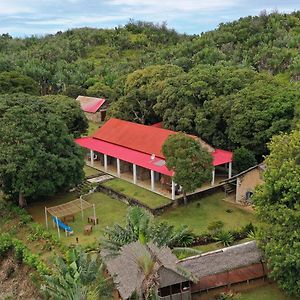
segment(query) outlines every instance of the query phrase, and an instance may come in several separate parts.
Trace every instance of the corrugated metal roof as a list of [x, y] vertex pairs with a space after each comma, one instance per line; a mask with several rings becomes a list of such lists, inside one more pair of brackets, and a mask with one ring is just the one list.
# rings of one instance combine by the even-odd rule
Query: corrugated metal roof
[[85, 96], [78, 96], [76, 100], [80, 102], [81, 107], [83, 111], [91, 113], [96, 113], [106, 101], [106, 99], [102, 98], [89, 97]]
[[[164, 143], [169, 136], [177, 133], [177, 132], [165, 129], [135, 123], [112, 118], [108, 121], [91, 136], [95, 139], [100, 140], [113, 144], [151, 155], [154, 154], [156, 157], [164, 159], [162, 152], [162, 147]], [[219, 149], [215, 149], [196, 136], [191, 136], [199, 141], [202, 147], [203, 147], [212, 153], [214, 166], [220, 165], [226, 163], [231, 162], [233, 156], [232, 152]]]
[[122, 160], [145, 168], [151, 170], [155, 171], [168, 176], [173, 176], [173, 171], [171, 171], [162, 163], [162, 159], [158, 158], [151, 159], [151, 155], [137, 151], [120, 146], [113, 144], [100, 140], [95, 139], [90, 137], [85, 137], [83, 138], [79, 138], [75, 140], [77, 144], [88, 149], [90, 149]]

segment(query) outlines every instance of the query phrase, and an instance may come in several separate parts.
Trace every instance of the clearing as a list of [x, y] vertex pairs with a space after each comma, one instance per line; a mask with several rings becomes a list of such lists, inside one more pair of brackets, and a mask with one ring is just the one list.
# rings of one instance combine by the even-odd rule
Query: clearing
[[224, 193], [220, 192], [203, 198], [191, 203], [186, 206], [181, 206], [169, 209], [158, 218], [165, 221], [167, 221], [172, 225], [184, 224], [189, 226], [197, 235], [207, 231], [207, 227], [211, 222], [220, 221], [224, 222], [224, 230], [237, 229], [251, 222], [254, 224], [258, 222], [254, 214], [254, 213], [248, 211], [235, 205], [235, 204], [223, 201]]

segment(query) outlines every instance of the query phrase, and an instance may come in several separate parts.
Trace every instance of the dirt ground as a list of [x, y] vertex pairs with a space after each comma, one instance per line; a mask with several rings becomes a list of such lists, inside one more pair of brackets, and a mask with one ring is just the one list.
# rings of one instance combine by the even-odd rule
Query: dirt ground
[[17, 299], [38, 300], [43, 299], [39, 294], [39, 289], [34, 285], [32, 280], [29, 275], [31, 272], [29, 268], [23, 265], [16, 263], [12, 255], [8, 255], [8, 256], [4, 258], [0, 258], [0, 299], [7, 300]]

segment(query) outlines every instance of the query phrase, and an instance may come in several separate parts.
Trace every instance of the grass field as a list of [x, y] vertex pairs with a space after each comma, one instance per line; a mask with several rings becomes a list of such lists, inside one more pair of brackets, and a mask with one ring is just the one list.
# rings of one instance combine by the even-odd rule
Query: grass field
[[87, 135], [89, 136], [93, 134], [101, 125], [100, 123], [96, 123], [91, 121], [88, 121], [89, 126], [88, 129]]
[[130, 183], [124, 180], [115, 178], [117, 179], [110, 180], [104, 183], [103, 184], [103, 185], [122, 193], [130, 197], [132, 197], [138, 200], [142, 203], [146, 205], [151, 208], [156, 208], [169, 203], [172, 201], [167, 198], [160, 195], [154, 193], [143, 188]]
[[238, 298], [236, 299], [241, 300], [254, 300], [252, 299], [259, 300], [296, 300], [296, 298], [293, 298], [286, 295], [280, 290], [279, 289], [276, 284], [269, 284], [264, 286], [253, 289], [250, 289], [247, 291], [242, 292]]
[[101, 171], [97, 170], [86, 165], [85, 164], [84, 169], [85, 177], [93, 176], [97, 176], [95, 175], [101, 174]]
[[[182, 206], [175, 208], [171, 208], [156, 218], [161, 221], [166, 221], [176, 226], [187, 224], [194, 233], [199, 234], [205, 232], [209, 224], [214, 221], [220, 220], [225, 223], [225, 229], [233, 229], [238, 228], [250, 222], [256, 223], [256, 217], [251, 213], [235, 206], [227, 202], [222, 201], [223, 193], [219, 193], [206, 197], [201, 200], [199, 206], [194, 202], [186, 206]], [[68, 244], [73, 244], [77, 236], [80, 243], [84, 245], [92, 243], [98, 243], [99, 238], [105, 226], [115, 224], [113, 223], [124, 224], [127, 207], [125, 204], [106, 195], [101, 193], [95, 193], [88, 196], [87, 201], [95, 205], [97, 217], [99, 218], [99, 225], [95, 227], [93, 233], [89, 236], [83, 234], [84, 225], [87, 225], [87, 217], [93, 215], [93, 209], [89, 208], [84, 213], [84, 220], [82, 220], [81, 213], [75, 214], [75, 222], [69, 222], [69, 226], [71, 226], [74, 232], [74, 236], [69, 237], [65, 237], [63, 232], [61, 232], [62, 240]], [[78, 195], [75, 193], [63, 194], [31, 204], [28, 209], [29, 213], [33, 216], [34, 220], [42, 224], [45, 224], [44, 210], [45, 206], [49, 207], [57, 205], [76, 199]], [[215, 244], [207, 246], [199, 247], [203, 252], [213, 250], [219, 246]], [[51, 230], [56, 234], [49, 216], [49, 222]], [[226, 212], [229, 208], [232, 212], [230, 213]]]
[[[174, 225], [185, 224], [189, 226], [195, 233], [199, 234], [207, 231], [207, 227], [211, 222], [218, 221], [224, 222], [224, 229], [228, 230], [231, 229], [236, 229], [251, 222], [256, 223], [256, 218], [254, 214], [236, 206], [228, 202], [222, 201], [224, 194], [222, 193], [217, 193], [203, 198], [197, 202], [193, 202], [187, 205], [174, 208], [172, 208], [159, 217], [161, 220], [165, 220]], [[225, 211], [230, 209], [230, 213]]]
[[[74, 235], [66, 237], [61, 230], [61, 235], [62, 241], [67, 244], [75, 244], [76, 238], [77, 236], [80, 244], [83, 245], [98, 243], [103, 230], [107, 226], [116, 223], [123, 224], [124, 222], [127, 208], [126, 204], [111, 198], [101, 193], [95, 193], [88, 196], [86, 199], [89, 203], [95, 204], [96, 214], [99, 220], [99, 225], [95, 226], [91, 235], [84, 235], [83, 232], [84, 227], [87, 223], [87, 217], [93, 215], [93, 209], [91, 208], [84, 211], [84, 219], [82, 220], [81, 212], [75, 215], [75, 222], [69, 222], [68, 225], [74, 230]], [[28, 209], [29, 213], [32, 215], [34, 220], [39, 223], [45, 224], [44, 208], [45, 206], [49, 207], [61, 204], [73, 200], [77, 198], [76, 194], [72, 193], [61, 195], [59, 195], [54, 198], [38, 202], [30, 205]], [[49, 215], [48, 217], [49, 228], [55, 235], [58, 231], [53, 226]]]

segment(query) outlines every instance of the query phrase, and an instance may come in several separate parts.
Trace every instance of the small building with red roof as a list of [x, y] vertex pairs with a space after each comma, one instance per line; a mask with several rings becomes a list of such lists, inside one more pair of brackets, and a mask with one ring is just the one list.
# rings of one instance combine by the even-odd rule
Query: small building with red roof
[[76, 100], [80, 102], [80, 105], [86, 116], [88, 120], [99, 123], [100, 122], [104, 121], [106, 116], [106, 113], [108, 106], [106, 99], [102, 98], [89, 97], [85, 96], [78, 96]]
[[[166, 165], [165, 158], [162, 152], [162, 147], [167, 138], [177, 132], [153, 126], [149, 126], [121, 120], [113, 118], [109, 120], [91, 136], [76, 139], [76, 143], [82, 147], [88, 149], [89, 164], [106, 172], [131, 181], [144, 187], [149, 187], [150, 190], [161, 193], [162, 190], [168, 191], [170, 197], [175, 200], [175, 184], [172, 179], [174, 172], [168, 169]], [[202, 146], [210, 152], [213, 158], [213, 162], [214, 170], [212, 176], [212, 185], [215, 185], [215, 167], [222, 165], [228, 166], [228, 177], [231, 177], [232, 152], [214, 148], [202, 140], [198, 137], [192, 136], [197, 139]]]

